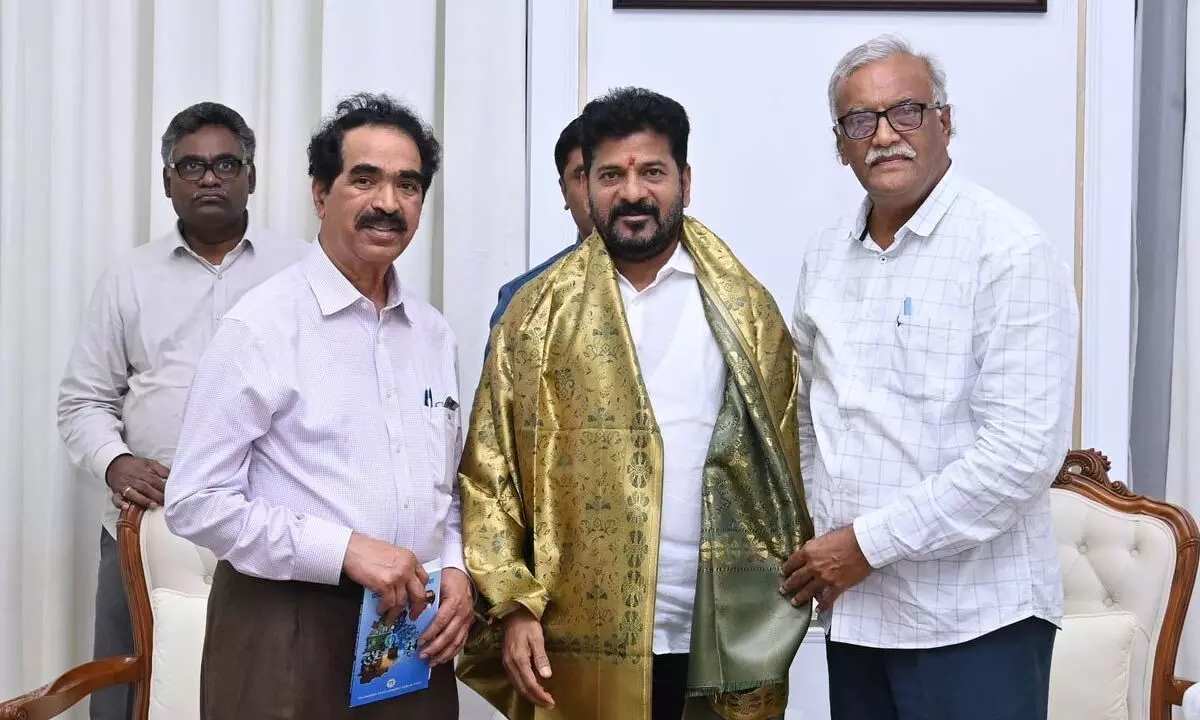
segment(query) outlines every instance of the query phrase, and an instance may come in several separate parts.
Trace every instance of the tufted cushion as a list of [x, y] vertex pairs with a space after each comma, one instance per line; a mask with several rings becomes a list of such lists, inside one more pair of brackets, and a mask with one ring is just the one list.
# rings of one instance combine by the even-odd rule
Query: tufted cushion
[[1127, 611], [1065, 616], [1062, 631], [1056, 636], [1051, 671], [1049, 720], [1131, 720], [1128, 708], [1128, 699], [1132, 652], [1135, 636], [1141, 632], [1136, 615]]
[[207, 596], [216, 564], [216, 559], [213, 553], [171, 533], [167, 528], [163, 511], [158, 509], [144, 513], [139, 531], [144, 571], [149, 593], [158, 588], [170, 588], [186, 594]]
[[150, 593], [150, 602], [154, 618], [149, 720], [198, 720], [201, 655], [204, 638], [208, 595], [190, 595], [167, 588], [157, 588]]
[[1128, 704], [1128, 718], [1147, 718], [1152, 677], [1153, 650], [1157, 645], [1169, 595], [1175, 561], [1175, 544], [1173, 532], [1163, 520], [1150, 516], [1117, 511], [1072, 491], [1056, 488], [1051, 491], [1055, 533], [1059, 544], [1064, 596], [1064, 611], [1067, 616], [1130, 611], [1136, 620], [1138, 629], [1132, 640]]
[[188, 720], [199, 717], [199, 675], [206, 620], [207, 600], [217, 560], [212, 552], [175, 535], [168, 530], [162, 509], [143, 513], [139, 534], [143, 566], [153, 619], [151, 682], [149, 720]]

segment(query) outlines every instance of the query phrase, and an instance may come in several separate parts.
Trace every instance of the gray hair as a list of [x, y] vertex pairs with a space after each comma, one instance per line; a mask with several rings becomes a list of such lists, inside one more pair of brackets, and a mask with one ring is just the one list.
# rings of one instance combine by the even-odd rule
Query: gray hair
[[836, 96], [840, 83], [861, 68], [897, 55], [906, 55], [923, 60], [928, 65], [934, 104], [943, 105], [947, 103], [946, 82], [946, 75], [939, 61], [931, 55], [920, 53], [914, 50], [907, 41], [895, 35], [882, 34], [854, 48], [844, 55], [835, 68], [828, 85], [828, 100], [831, 117], [836, 121], [837, 117]]
[[236, 136], [242, 149], [242, 159], [247, 163], [253, 163], [256, 146], [255, 135], [240, 114], [223, 104], [212, 102], [200, 102], [178, 112], [170, 122], [162, 137], [161, 154], [164, 165], [169, 165], [176, 145], [180, 139], [197, 131], [203, 126], [218, 126], [226, 128]]

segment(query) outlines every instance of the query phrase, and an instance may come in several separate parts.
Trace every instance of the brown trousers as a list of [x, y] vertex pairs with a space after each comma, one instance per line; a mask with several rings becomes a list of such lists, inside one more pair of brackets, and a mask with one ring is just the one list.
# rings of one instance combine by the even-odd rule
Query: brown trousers
[[428, 689], [356, 708], [349, 708], [350, 688], [362, 587], [344, 578], [339, 586], [263, 580], [238, 573], [225, 561], [218, 565], [210, 592], [201, 672], [200, 713], [202, 720], [365, 720], [390, 719], [451, 720], [459, 717], [457, 686], [452, 663], [434, 667]]

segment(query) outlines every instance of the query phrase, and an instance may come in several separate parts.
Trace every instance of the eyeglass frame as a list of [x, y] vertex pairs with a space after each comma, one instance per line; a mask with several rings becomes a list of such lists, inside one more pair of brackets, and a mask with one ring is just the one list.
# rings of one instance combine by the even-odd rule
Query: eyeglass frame
[[[897, 133], [906, 133], [916, 131], [923, 126], [925, 113], [930, 110], [942, 110], [950, 105], [931, 102], [927, 103], [907, 101], [899, 103], [882, 110], [854, 110], [846, 113], [836, 118], [834, 128], [837, 133], [850, 140], [866, 140], [872, 138], [878, 131], [880, 119], [886, 119], [893, 131]], [[848, 132], [843, 124], [845, 119], [854, 115], [866, 115], [868, 114], [875, 115], [875, 124], [870, 134], [860, 137], [852, 137]], [[888, 114], [895, 110], [906, 107], [921, 107], [920, 120], [916, 126], [902, 130], [897, 128]]]
[[[211, 171], [218, 180], [231, 180], [239, 176], [245, 168], [253, 164], [246, 157], [233, 155], [222, 155], [210, 161], [195, 157], [185, 157], [178, 161], [167, 163], [166, 167], [172, 170], [181, 181], [195, 184], [201, 180]], [[184, 178], [178, 167], [180, 162], [194, 162], [200, 164], [202, 169], [201, 174], [193, 179]], [[216, 163], [229, 160], [235, 161], [237, 165], [236, 171], [228, 177], [223, 177], [216, 171]]]

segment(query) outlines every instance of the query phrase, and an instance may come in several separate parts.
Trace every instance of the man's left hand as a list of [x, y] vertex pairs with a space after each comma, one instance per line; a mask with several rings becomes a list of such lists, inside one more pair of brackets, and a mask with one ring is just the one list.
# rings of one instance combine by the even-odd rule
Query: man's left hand
[[818, 611], [822, 612], [830, 608], [841, 593], [859, 583], [869, 575], [872, 569], [858, 544], [853, 527], [847, 526], [810, 541], [793, 553], [783, 565], [782, 572], [785, 579], [780, 588], [781, 594], [792, 595], [792, 604], [797, 607], [818, 597]]
[[438, 611], [429, 627], [419, 640], [422, 650], [420, 656], [423, 660], [432, 658], [432, 665], [436, 666], [453, 660], [465, 645], [473, 619], [473, 602], [471, 582], [465, 573], [455, 568], [446, 568], [442, 574]]

